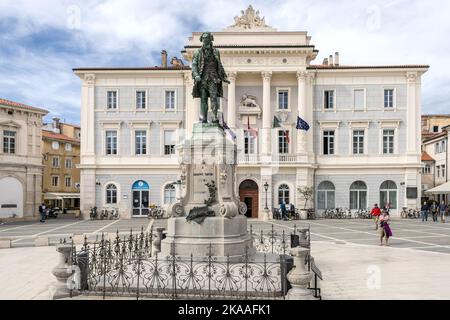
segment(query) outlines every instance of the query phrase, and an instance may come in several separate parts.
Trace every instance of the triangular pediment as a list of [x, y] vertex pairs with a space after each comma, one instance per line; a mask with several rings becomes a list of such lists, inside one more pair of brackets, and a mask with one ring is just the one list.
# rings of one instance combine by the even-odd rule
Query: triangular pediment
[[12, 120], [8, 120], [10, 121], [6, 121], [0, 122], [0, 126], [2, 127], [19, 128], [22, 126], [18, 123]]

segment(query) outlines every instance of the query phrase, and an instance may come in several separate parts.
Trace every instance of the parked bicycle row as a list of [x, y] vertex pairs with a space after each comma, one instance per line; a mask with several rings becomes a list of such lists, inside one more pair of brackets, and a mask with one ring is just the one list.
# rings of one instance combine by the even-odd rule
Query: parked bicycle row
[[323, 214], [323, 218], [328, 219], [372, 219], [371, 210], [370, 208], [366, 209], [357, 209], [339, 208], [335, 208], [333, 209], [326, 209]]
[[[100, 212], [97, 207], [91, 207], [90, 212], [90, 219], [93, 220], [114, 220], [119, 218], [119, 212], [118, 208], [103, 208]], [[158, 219], [163, 218], [165, 214], [165, 210], [161, 207], [155, 206], [148, 208], [148, 213], [147, 217], [150, 219]]]
[[104, 208], [99, 212], [97, 208], [98, 207], [94, 207], [90, 209], [90, 216], [91, 220], [114, 220], [119, 218], [119, 212], [118, 208]]

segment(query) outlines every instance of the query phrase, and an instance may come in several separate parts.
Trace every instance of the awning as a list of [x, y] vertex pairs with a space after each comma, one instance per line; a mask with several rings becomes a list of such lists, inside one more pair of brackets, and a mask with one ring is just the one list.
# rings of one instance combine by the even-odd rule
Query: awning
[[428, 190], [423, 193], [427, 194], [450, 194], [450, 181], [432, 189]]
[[78, 193], [44, 193], [44, 199], [47, 200], [54, 200], [71, 199], [75, 199], [80, 198], [80, 194]]

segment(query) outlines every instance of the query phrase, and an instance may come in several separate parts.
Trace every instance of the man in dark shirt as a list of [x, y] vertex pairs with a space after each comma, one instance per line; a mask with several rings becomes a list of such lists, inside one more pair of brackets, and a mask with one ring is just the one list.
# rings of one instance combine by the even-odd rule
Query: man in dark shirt
[[421, 208], [422, 220], [422, 222], [427, 221], [428, 217], [429, 210], [429, 206], [428, 206], [427, 202], [424, 202]]

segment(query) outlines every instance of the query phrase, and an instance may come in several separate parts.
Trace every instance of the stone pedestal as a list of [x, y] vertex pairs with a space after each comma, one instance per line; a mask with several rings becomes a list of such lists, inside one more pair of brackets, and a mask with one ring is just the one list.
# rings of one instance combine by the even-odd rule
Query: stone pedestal
[[169, 219], [166, 237], [161, 243], [161, 255], [169, 255], [174, 248], [176, 255], [187, 256], [191, 254], [195, 256], [206, 256], [211, 248], [213, 256], [236, 257], [244, 255], [246, 251], [253, 253], [251, 238], [247, 231], [247, 220], [244, 215], [247, 209], [245, 204], [241, 202], [235, 192], [236, 170], [236, 160], [237, 152], [235, 143], [228, 139], [223, 129], [216, 124], [194, 124], [192, 139], [177, 147], [180, 156], [181, 178], [181, 199], [168, 208]]
[[287, 294], [286, 299], [291, 300], [314, 300], [314, 298], [311, 290], [307, 289], [310, 282], [313, 276], [313, 274], [307, 270], [305, 263], [305, 259], [311, 250], [301, 247], [291, 248], [290, 253], [294, 259], [294, 268], [288, 273], [287, 277], [292, 287]]
[[63, 245], [58, 245], [56, 249], [59, 253], [59, 262], [57, 266], [52, 270], [52, 274], [56, 277], [57, 280], [55, 284], [49, 288], [52, 299], [59, 299], [66, 298], [70, 297], [70, 290], [68, 284], [68, 278], [72, 275], [72, 271], [70, 262], [72, 251], [72, 246], [68, 244], [61, 244]]

